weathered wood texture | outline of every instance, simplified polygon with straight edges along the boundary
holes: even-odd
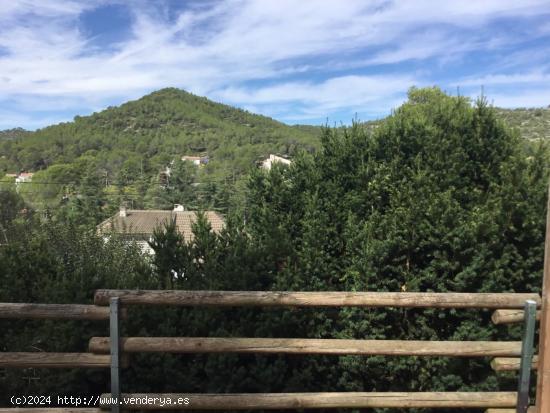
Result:
[[[516,309],[523,308],[525,301],[530,299],[540,303],[540,298],[538,294],[525,293],[451,293],[363,292],[282,292],[242,291],[193,291],[171,290],[97,290],[94,299],[96,305],[108,305],[110,297],[120,297],[122,304],[157,305],[201,306],[252,306],[343,307],[351,306],[364,307],[390,307],[455,308],[497,308]]]
[[[546,207],[546,235],[544,249],[544,265],[542,283],[541,315],[539,337],[539,360],[537,374],[537,391],[536,404],[538,413],[550,413],[550,187],[548,194],[548,201]]]
[[[491,362],[491,366],[493,370],[498,371],[515,371],[519,370],[520,366],[520,357],[495,357]],[[538,368],[538,357],[534,355],[532,362],[532,369],[535,370]]]
[[[177,404],[177,410],[224,410],[301,409],[334,408],[453,408],[515,407],[517,394],[513,392],[428,392],[424,393],[418,392],[383,393],[351,392],[335,393],[267,393],[243,394],[122,394],[125,401],[123,409],[132,410],[147,410],[174,409],[178,399],[189,398],[189,404]],[[102,398],[109,397],[109,394],[103,394]],[[129,403],[130,398],[134,398],[134,403]],[[142,402],[149,397],[149,403]],[[160,400],[164,400],[164,406],[161,406]],[[108,404],[101,407],[107,409]],[[157,397],[156,403],[152,402]],[[135,400],[140,399],[141,403]]]
[[[491,318],[493,323],[496,324],[520,323],[524,321],[524,310],[509,310],[499,309],[494,311]],[[540,320],[541,312],[537,310],[537,320]]]
[[[239,338],[211,338],[191,337],[187,338],[165,337],[129,337],[121,339],[121,350],[125,352],[211,353],[271,353],[294,354],[377,355],[400,356],[410,355],[421,356],[479,357],[494,356],[519,356],[521,352],[521,342],[454,341],[420,341],[374,340],[321,339]],[[108,353],[110,342],[108,337],[93,337],[89,343],[89,351],[95,353]]]
[[[517,413],[516,409],[506,409],[490,408],[485,411],[485,413]],[[536,412],[536,408],[534,406],[528,408],[527,413],[534,413]]]
[[[110,355],[101,355],[86,353],[59,353],[37,352],[0,352],[0,367],[27,368],[31,367],[40,368],[93,368],[97,367],[102,368],[106,368],[110,367]]]
[[[4,318],[15,319],[48,319],[71,320],[109,320],[109,308],[93,305],[67,304],[37,304],[15,303],[0,303],[0,319]]]
[[[541,318],[539,336],[539,359],[537,375],[536,405],[538,413],[550,413],[550,187],[547,205],[547,214],[545,244],[544,266],[543,273],[541,311]]]
[[[542,280],[541,321],[540,319],[539,342],[539,360],[537,374],[537,389],[536,404],[538,413],[550,413],[550,186],[548,189],[548,201],[546,207],[546,234],[544,248],[544,266]]]
[[[63,408],[44,408],[46,407],[38,408],[28,408],[0,408],[0,413],[99,413],[104,412],[99,408],[73,408],[69,407]]]

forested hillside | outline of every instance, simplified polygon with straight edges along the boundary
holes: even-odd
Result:
[[[134,248],[113,238],[106,243],[80,219],[41,218],[23,210],[24,202],[14,191],[0,191],[0,229],[5,237],[0,249],[0,302],[89,303],[95,288],[161,288],[166,285],[185,290],[368,291],[540,292],[543,258],[549,157],[542,146],[527,157],[522,142],[482,99],[473,105],[465,98],[448,96],[437,89],[411,90],[408,101],[380,124],[373,133],[361,125],[323,130],[320,150],[300,153],[290,167],[277,165],[268,172],[253,168],[244,191],[245,209],[228,213],[226,229],[220,234],[211,233],[204,218],[197,223],[194,242],[188,244],[169,226],[155,235],[153,265]],[[126,392],[235,392],[368,391],[516,391],[517,374],[495,374],[486,358],[310,356],[212,354],[206,355],[164,355],[138,354],[123,373]],[[427,340],[511,340],[520,338],[520,328],[492,325],[489,311],[391,308],[287,309],[230,309],[164,308],[133,309],[123,328],[128,336],[281,337]],[[89,337],[105,335],[105,326],[100,323],[0,320],[0,330],[5,332],[1,351],[85,351]],[[9,405],[9,394],[98,394],[108,388],[108,371],[8,370],[0,378],[0,404]]]
[[[517,128],[520,132],[522,137],[526,139],[533,140],[550,139],[550,106],[545,108],[533,108],[504,109],[498,108],[496,109],[497,115],[506,122],[511,128]]]
[[[189,208],[203,208],[216,209],[225,213],[232,207],[243,207],[244,177],[257,161],[272,152],[293,157],[302,150],[312,152],[319,147],[321,128],[313,126],[289,126],[271,119],[208,100],[174,88],[161,90],[134,101],[84,117],[77,116],[74,121],[44,128],[34,132],[17,129],[0,132],[0,175],[22,171],[36,172],[31,183],[25,183],[20,191],[30,206],[37,210],[54,209],[73,214],[88,215],[90,221],[97,222],[111,213],[123,203],[136,208],[168,208],[175,203],[182,203]],[[518,130],[531,150],[533,142],[550,137],[550,109],[496,109],[496,115]],[[202,169],[180,161],[181,155],[201,155],[208,158],[208,162]],[[373,134],[383,123],[383,119],[364,123],[365,130]],[[10,179],[0,177],[0,181],[9,183]],[[170,174],[162,174],[169,166]]]
[[[28,136],[32,133],[22,128],[12,128],[14,129],[1,130],[0,133],[0,141],[21,138]]]
[[[298,147],[312,148],[317,146],[316,128],[306,127],[290,127],[274,120],[202,98],[178,89],[171,88],[158,91],[137,100],[84,117],[77,116],[74,121],[44,128],[19,141],[3,145],[1,151],[8,157],[2,169],[38,170],[56,163],[68,163],[76,161],[80,156],[91,155],[98,157],[100,161],[115,178],[117,169],[129,155],[141,157],[151,166],[163,165],[164,157],[179,154],[206,152],[215,160],[222,162],[234,159],[234,167],[246,170],[248,161],[269,151],[276,151],[283,154],[293,154]],[[102,152],[111,154],[103,157]]]
[[[32,184],[25,187],[29,201],[36,205],[55,207],[60,200],[83,195],[81,187],[95,184],[92,191],[118,198],[115,203],[126,201],[137,207],[163,207],[178,199],[168,196],[162,198],[159,186],[160,172],[174,160],[180,159],[182,155],[203,155],[208,157],[209,163],[201,170],[176,166],[185,176],[174,177],[195,185],[187,190],[203,193],[203,203],[187,192],[185,199],[211,207],[227,208],[227,195],[238,179],[254,165],[255,161],[272,153],[291,156],[301,149],[311,152],[319,143],[319,128],[304,126],[292,127],[270,119],[171,88],[161,90],[134,101],[84,117],[77,116],[74,121],[45,128],[17,139],[0,139],[0,172],[37,171]]]

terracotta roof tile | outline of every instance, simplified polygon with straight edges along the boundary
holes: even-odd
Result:
[[[196,211],[177,211],[155,210],[127,210],[125,217],[121,217],[118,213],[102,222],[97,228],[99,233],[107,233],[111,231],[135,235],[152,235],[155,228],[162,226],[166,223],[175,218],[178,231],[183,234],[185,240],[190,242],[193,238],[192,225],[196,220]],[[216,212],[212,211],[206,211],[205,214],[214,232],[219,233],[223,228],[225,224],[222,216]]]

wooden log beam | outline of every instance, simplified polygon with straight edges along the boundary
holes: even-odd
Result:
[[[503,324],[516,323],[520,323],[524,321],[524,310],[512,310],[498,309],[493,312],[491,319],[494,324]],[[537,310],[537,320],[540,320],[541,312]]]
[[[485,411],[485,413],[517,413],[517,410],[515,409],[506,409],[490,408]],[[536,408],[533,406],[528,408],[527,413],[534,413],[536,412]]]
[[[103,411],[99,408],[76,408],[68,407],[64,408],[52,407],[32,408],[22,407],[16,408],[0,408],[0,413],[100,413]]]
[[[538,294],[526,293],[472,293],[368,292],[300,292],[226,291],[193,291],[171,290],[97,290],[94,299],[95,305],[108,305],[110,297],[120,297],[122,304],[153,305],[206,306],[254,306],[339,307],[388,307],[451,308],[496,308],[517,309],[522,308],[526,300],[530,299],[540,303],[540,298]]]
[[[192,337],[187,338],[167,337],[127,337],[121,339],[121,350],[128,353],[143,352],[196,353],[269,353],[292,354],[375,355],[402,356],[410,355],[419,356],[478,357],[497,356],[519,356],[521,352],[521,342],[456,341],[420,341],[325,339],[238,338],[214,338]],[[109,353],[110,341],[108,337],[93,337],[89,343],[89,351],[95,353]]]
[[[19,368],[104,368],[110,367],[110,355],[101,355],[86,353],[59,353],[37,352],[0,352],[0,367]]]
[[[491,366],[493,370],[498,371],[515,371],[519,370],[520,366],[520,357],[495,357],[491,362]],[[532,363],[532,370],[536,370],[538,367],[538,357],[534,355]]]
[[[550,186],[549,189],[547,207],[545,244],[543,275],[542,286],[541,314],[541,318],[539,336],[539,359],[537,375],[536,401],[537,413],[546,413],[550,412]]]
[[[67,304],[38,304],[16,303],[0,303],[0,319],[47,319],[70,320],[109,320],[109,308],[93,305]]]
[[[132,410],[157,410],[161,409],[194,410],[247,410],[302,409],[353,408],[475,408],[498,407],[514,407],[517,399],[517,394],[513,392],[412,392],[389,393],[347,392],[335,393],[266,393],[242,394],[123,394],[123,409]],[[105,409],[109,408],[108,403],[100,406]],[[102,398],[108,398],[110,394],[102,394]],[[187,405],[184,400],[189,400]]]

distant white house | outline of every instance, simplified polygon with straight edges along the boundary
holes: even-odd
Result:
[[[34,174],[29,172],[20,172],[15,178],[15,185],[16,191],[19,191],[20,185],[23,183],[28,183],[32,181],[32,178]],[[11,175],[13,174],[8,174]]]
[[[194,237],[192,230],[193,223],[196,222],[197,216],[196,211],[186,211],[182,205],[176,204],[173,210],[130,210],[125,207],[121,207],[119,213],[107,219],[97,226],[98,233],[106,238],[113,233],[120,235],[129,243],[134,242],[141,248],[142,252],[152,255],[155,254],[148,242],[152,240],[153,233],[156,228],[161,227],[175,219],[178,232],[182,234],[186,242],[192,241]],[[224,228],[225,224],[223,217],[215,211],[206,211],[205,214],[212,228],[213,232],[218,233]]]
[[[203,166],[207,164],[209,160],[208,156],[190,156],[184,155],[186,156],[182,156],[181,160],[183,161],[192,162],[194,165],[199,166]]]
[[[21,172],[15,179],[15,183],[17,184],[22,183],[31,182],[33,177],[34,173],[26,172]]]
[[[286,165],[290,165],[292,161],[283,157],[277,155],[271,154],[270,153],[269,157],[262,161],[261,161],[260,165],[263,169],[270,170],[273,164],[276,163],[281,163]]]

